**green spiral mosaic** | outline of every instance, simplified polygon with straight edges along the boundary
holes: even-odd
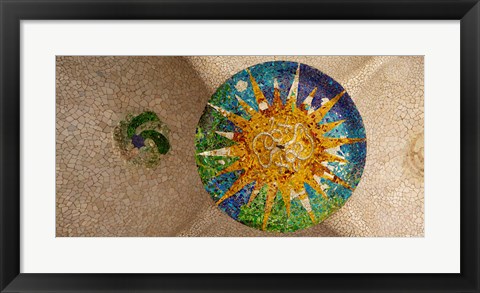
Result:
[[[162,155],[167,154],[170,149],[170,144],[168,138],[168,127],[158,117],[153,111],[146,111],[136,115],[132,114],[128,114],[125,119],[121,121],[115,129],[113,134],[114,146],[116,150],[125,161],[134,165],[150,168],[156,167],[159,163]]]

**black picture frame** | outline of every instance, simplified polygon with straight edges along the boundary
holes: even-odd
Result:
[[[0,163],[1,216],[0,231],[1,250],[0,285],[1,292],[98,292],[140,291],[205,292],[213,291],[238,292],[254,291],[269,292],[291,291],[328,292],[480,292],[479,265],[479,160],[479,87],[480,5],[477,0],[356,0],[299,1],[289,0],[235,0],[229,1],[207,0],[182,0],[100,1],[76,0],[71,1],[45,0],[0,0],[1,36]],[[461,273],[457,274],[28,274],[20,273],[20,57],[20,20],[74,19],[96,20],[101,19],[333,19],[376,19],[439,20],[444,19],[461,20]]]

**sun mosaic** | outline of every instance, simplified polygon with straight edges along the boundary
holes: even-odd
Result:
[[[217,206],[235,220],[254,228],[268,231],[291,232],[306,228],[321,222],[345,204],[360,181],[365,163],[366,151],[366,135],[361,116],[345,89],[330,77],[316,69],[307,65],[293,62],[275,61],[255,65],[237,73],[218,88],[209,101],[197,126],[195,139],[196,149],[196,161],[202,182]]]

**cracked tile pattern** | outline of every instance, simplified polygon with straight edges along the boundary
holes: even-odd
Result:
[[[262,236],[348,236],[387,237],[424,236],[423,136],[424,92],[424,77],[423,56],[277,56],[109,57],[57,56],[56,81],[56,236]],[[354,101],[362,116],[368,139],[367,158],[362,180],[346,205],[321,224],[294,233],[280,234],[259,231],[240,224],[221,212],[214,204],[203,187],[196,168],[194,154],[194,138],[195,128],[206,103],[218,86],[235,73],[249,66],[270,60],[286,60],[304,63],[319,69],[343,85]],[[156,168],[148,169],[127,165],[112,150],[112,130],[127,113],[153,110],[170,128],[171,149]]]

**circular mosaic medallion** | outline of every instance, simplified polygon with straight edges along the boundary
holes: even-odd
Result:
[[[269,231],[290,232],[306,228],[321,222],[341,207],[351,195],[360,180],[365,163],[366,151],[365,131],[361,117],[351,98],[341,85],[325,74],[307,65],[293,62],[275,61],[255,65],[237,73],[220,86],[210,99],[196,128],[196,161],[202,182],[217,206],[235,220],[254,228]]]

